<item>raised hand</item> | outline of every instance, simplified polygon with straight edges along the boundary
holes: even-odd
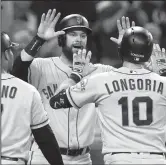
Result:
[[[166,53],[164,48],[161,49],[159,45],[160,44],[154,44],[153,48],[152,57],[151,55],[152,69],[153,71],[159,74],[163,74],[161,73],[166,72]]]
[[[128,17],[124,17],[124,15],[121,19],[121,21],[119,20],[117,20],[117,26],[119,34],[119,35],[118,39],[113,37],[110,38],[110,40],[119,45],[120,45],[121,42],[126,29],[131,28],[129,27],[135,26],[135,22],[133,20],[131,25],[130,26],[130,21]]]
[[[153,50],[152,54],[148,63],[146,63],[145,67],[150,70],[156,73],[162,75],[160,74],[166,73],[166,53],[164,48],[161,49],[159,45],[160,44],[154,44],[153,46]]]
[[[82,77],[83,77],[91,73],[95,70],[96,70],[96,67],[92,64],[90,64],[91,55],[92,55],[91,51],[88,51],[87,53],[86,49],[82,49],[84,50],[79,50],[78,52],[73,54],[73,72],[77,73],[78,74]]]
[[[59,19],[61,14],[59,12],[56,16],[56,9],[51,10],[50,8],[47,13],[48,14],[43,13],[41,17],[41,21],[38,29],[37,35],[43,39],[48,40],[53,39],[51,38],[58,37],[60,35],[62,35],[66,33],[63,31],[59,31],[55,32],[55,30],[54,30],[57,23]]]

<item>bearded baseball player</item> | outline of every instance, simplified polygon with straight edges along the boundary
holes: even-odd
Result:
[[[2,64],[1,71],[1,164],[19,164],[23,165],[26,164],[29,158],[29,152],[31,144],[31,133],[34,137],[41,150],[48,161],[52,165],[63,165],[62,159],[56,139],[49,125],[49,120],[46,112],[42,104],[40,95],[38,91],[31,85],[15,77],[9,73],[12,69],[14,57],[13,56],[12,49],[17,45],[10,41],[9,37],[5,32],[1,32],[1,60]],[[55,153],[53,154],[49,153]]]
[[[95,109],[95,104],[90,104],[86,105],[79,110],[72,108],[63,109],[59,111],[52,109],[49,103],[50,98],[54,96],[54,94],[59,86],[64,80],[68,79],[70,75],[73,71],[73,53],[77,52],[80,49],[86,49],[88,36],[91,34],[91,29],[89,28],[89,24],[86,18],[81,15],[77,14],[72,14],[67,16],[60,21],[59,26],[59,31],[55,32],[54,29],[57,22],[60,16],[59,12],[56,16],[56,9],[52,10],[49,10],[47,14],[43,14],[41,18],[41,22],[39,26],[37,35],[21,53],[16,60],[14,65],[13,74],[18,77],[24,80],[28,79],[28,82],[35,86],[41,95],[43,104],[45,109],[48,113],[49,118],[51,127],[57,139],[59,145],[63,160],[65,164],[92,164],[90,156],[90,146],[93,142],[94,138],[95,126],[97,115]],[[44,42],[49,40],[58,36],[59,45],[62,47],[62,53],[60,57],[42,58],[34,58],[35,55]],[[32,148],[32,156],[30,162],[32,164],[48,164],[47,160],[45,159],[40,150],[35,143]],[[97,64],[99,65],[91,66],[91,73],[93,70],[93,74],[109,71],[112,67]],[[89,52],[89,60],[91,56],[91,52]]]
[[[153,48],[153,38],[150,32],[141,27],[135,26],[126,30],[121,42],[119,49],[119,54],[123,61],[123,66],[118,69],[112,69],[112,71],[95,75],[89,78],[85,78],[79,83],[64,90],[63,90],[53,97],[51,98],[50,103],[51,107],[56,109],[74,107],[78,109],[87,104],[94,103],[98,106],[99,111],[98,114],[101,124],[103,148],[102,150],[104,157],[105,164],[166,164],[164,152],[166,152],[165,143],[166,110],[166,78],[148,70],[144,69],[143,64],[148,61],[151,56]],[[86,50],[78,50],[77,59],[74,59],[73,68],[77,68],[83,65],[82,70],[87,67]],[[158,46],[155,45],[155,55],[159,53],[163,60],[156,60],[156,65],[160,61],[160,65],[165,66],[160,68],[163,72],[166,68],[166,58],[165,49],[160,50]],[[79,81],[80,77],[84,76],[84,71],[81,72],[73,73],[68,82],[71,85]],[[81,63],[80,58],[84,58]]]

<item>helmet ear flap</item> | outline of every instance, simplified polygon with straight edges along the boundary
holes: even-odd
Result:
[[[58,38],[58,43],[60,47],[64,47],[65,45],[66,39],[66,35],[60,35]]]

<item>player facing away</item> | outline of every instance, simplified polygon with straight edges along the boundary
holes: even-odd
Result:
[[[153,41],[151,33],[144,28],[135,26],[126,30],[119,48],[119,53],[123,61],[123,66],[118,69],[113,69],[112,71],[95,75],[87,79],[85,78],[80,82],[74,86],[72,86],[65,90],[63,90],[53,97],[51,98],[50,103],[51,107],[56,109],[62,107],[72,107],[79,108],[89,103],[95,103],[99,110],[98,115],[100,120],[101,126],[103,147],[102,150],[104,157],[105,164],[165,164],[165,158],[164,153],[166,152],[165,143],[165,133],[164,129],[166,125],[166,78],[143,68],[144,63],[148,61],[152,53]],[[79,81],[75,74],[70,81],[73,82]],[[80,51],[78,55],[82,55],[86,53]]]
[[[31,135],[33,134],[35,139],[43,153],[46,158],[51,165],[63,165],[62,159],[57,142],[53,133],[49,125],[49,120],[46,112],[42,104],[40,95],[36,89],[31,85],[15,77],[9,73],[12,69],[14,57],[13,58],[12,48],[14,48],[15,44],[11,42],[9,37],[6,33],[2,32],[1,35],[1,60],[2,64],[1,71],[1,164],[27,164],[29,157],[29,152],[31,144]]]

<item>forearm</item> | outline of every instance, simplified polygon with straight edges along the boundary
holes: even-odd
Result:
[[[50,105],[53,109],[68,108],[72,107],[72,106],[69,101],[66,94],[66,89],[70,87],[75,85],[76,84],[82,79],[79,78],[81,77],[77,75],[79,74],[72,73],[70,76],[70,78],[66,80],[61,84],[56,93],[50,100]]]
[[[49,102],[51,107],[54,109],[69,108],[73,106],[71,105],[66,94],[66,89],[64,89],[58,93],[51,98]]]
[[[76,82],[72,79],[70,78],[66,80],[62,82],[62,83],[58,88],[56,92],[57,93],[58,93],[63,90],[68,88],[76,84]]]
[[[35,140],[37,143],[43,154],[47,160],[50,164],[51,165],[63,165],[63,163],[59,148],[58,144],[54,135],[49,125],[47,125],[43,127],[38,129],[32,130],[32,132],[34,136]]]
[[[19,56],[17,56],[14,62],[13,68],[11,74],[23,80],[24,81],[28,82],[28,69],[32,62],[32,60],[30,61],[22,61],[21,55]]]

